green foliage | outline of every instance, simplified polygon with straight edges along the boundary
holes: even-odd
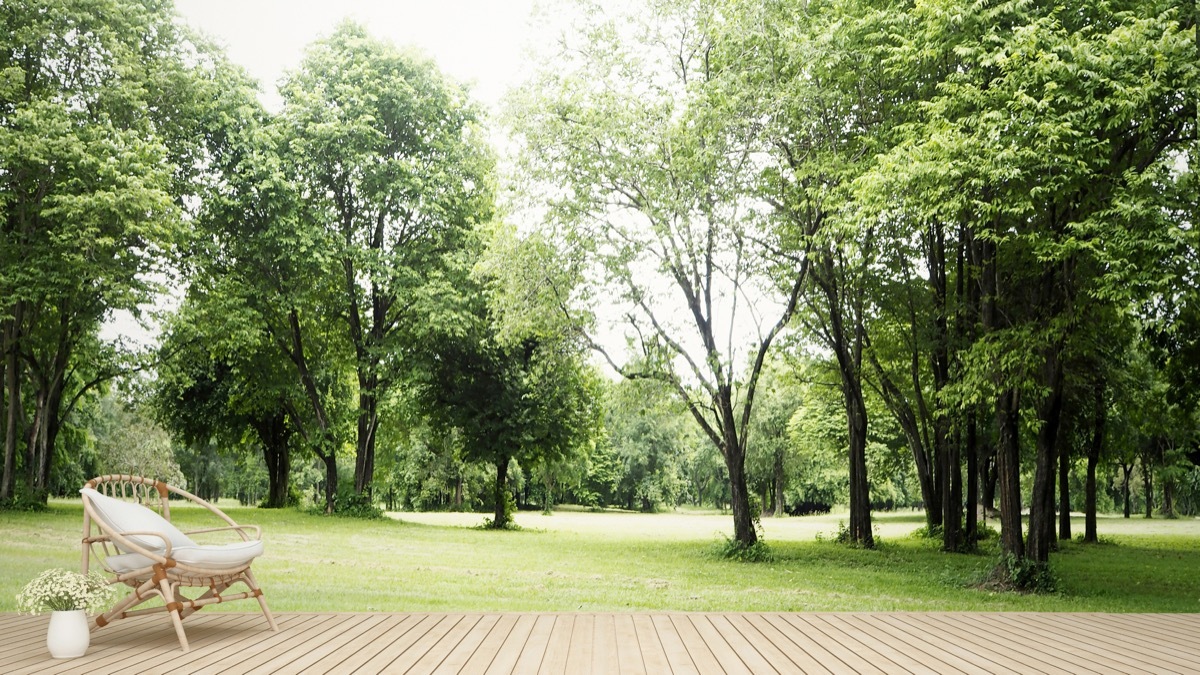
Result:
[[[339,488],[336,505],[333,515],[348,518],[367,520],[377,520],[385,518],[383,513],[370,495],[354,492],[352,484],[343,483]],[[324,505],[314,505],[309,511],[320,514],[324,513]]]
[[[1017,557],[1006,552],[1001,554],[999,561],[982,586],[989,589],[1006,590],[1039,594],[1052,594],[1058,592],[1061,582],[1048,563],[1040,563],[1027,557]]]
[[[478,529],[487,530],[503,530],[518,531],[522,529],[515,521],[514,516],[517,508],[515,499],[512,493],[506,490],[503,495],[502,519],[498,524],[496,518],[487,518],[478,527]]]
[[[714,547],[713,552],[716,557],[723,559],[741,563],[769,563],[775,560],[772,550],[764,540],[760,539],[753,544],[747,545],[725,535],[722,541]]]

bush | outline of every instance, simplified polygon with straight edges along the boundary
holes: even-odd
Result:
[[[724,536],[723,542],[718,542],[714,552],[717,557],[727,560],[745,563],[757,563],[770,562],[774,560],[774,556],[767,544],[760,538],[753,544],[747,546],[729,536]]]
[[[1059,581],[1048,563],[1040,563],[1025,557],[1019,558],[1009,553],[1002,553],[997,563],[982,586],[991,590],[1012,591],[1040,594],[1051,594],[1057,592]]]

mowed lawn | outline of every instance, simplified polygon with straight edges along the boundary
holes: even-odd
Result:
[[[523,530],[499,532],[472,529],[485,518],[481,514],[401,513],[382,521],[361,521],[286,511],[260,510],[220,504],[237,522],[264,526],[267,548],[254,568],[274,611],[734,611],[1009,610],[1148,612],[1199,612],[1200,608],[1200,520],[1100,519],[1101,545],[1066,542],[1052,563],[1061,581],[1058,594],[1039,596],[983,591],[976,587],[996,561],[996,542],[990,541],[980,555],[943,554],[934,543],[909,536],[923,522],[919,513],[875,514],[881,548],[874,551],[848,549],[829,541],[844,515],[763,519],[763,528],[775,559],[765,563],[739,563],[720,559],[714,552],[732,528],[731,517],[713,513],[634,514],[561,511],[549,516],[522,512],[516,517]],[[55,566],[78,569],[82,512],[78,501],[62,501],[44,513],[0,513],[0,611],[15,611],[15,593],[41,570]],[[172,517],[184,530],[206,525],[205,512],[177,506]],[[251,611],[253,603],[230,603],[212,609]]]

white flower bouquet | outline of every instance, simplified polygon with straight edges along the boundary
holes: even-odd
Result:
[[[113,598],[113,590],[100,572],[93,572],[86,575],[56,568],[47,570],[26,585],[16,597],[19,611],[35,615],[53,611],[85,610],[89,614],[99,613],[105,610]]]

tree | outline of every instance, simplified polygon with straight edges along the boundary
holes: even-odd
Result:
[[[583,347],[576,334],[562,330],[562,315],[556,311],[556,289],[569,288],[558,274],[552,249],[535,236],[523,240],[501,224],[491,228],[488,252],[471,271],[462,260],[452,286],[460,291],[452,305],[447,297],[439,299],[440,314],[430,314],[420,333],[419,352],[414,355],[413,380],[423,407],[444,433],[456,433],[462,440],[462,457],[469,461],[488,461],[495,467],[493,529],[510,527],[511,511],[507,489],[510,464],[514,459],[523,466],[555,462],[590,441],[599,423],[597,374],[583,360]]]
[[[548,195],[546,226],[566,258],[593,272],[589,300],[606,299],[619,306],[635,353],[627,357],[611,353],[591,331],[587,340],[625,378],[661,380],[673,388],[706,438],[719,450],[727,469],[734,522],[734,540],[743,548],[757,543],[745,477],[746,442],[759,376],[771,345],[791,319],[803,285],[803,275],[778,288],[769,272],[779,249],[765,213],[753,202],[756,154],[761,148],[754,119],[725,93],[721,72],[724,67],[714,43],[718,13],[707,3],[662,2],[611,16],[597,3],[580,3],[583,19],[578,40],[569,39],[512,101],[509,117],[522,148],[521,169],[535,189]]]
[[[977,406],[995,400],[1004,550],[1043,565],[1054,542],[1053,466],[1059,447],[1067,382],[1066,355],[1089,302],[1113,302],[1123,311],[1149,296],[1163,279],[1150,273],[1178,237],[1181,187],[1177,157],[1194,143],[1197,75],[1194,59],[1194,15],[1179,3],[1129,3],[1043,8],[1003,2],[967,16],[950,3],[917,6],[918,29],[898,43],[897,55],[926,55],[958,64],[941,79],[937,93],[925,104],[910,139],[880,158],[877,174],[891,177],[873,187],[885,196],[902,196],[904,206],[928,220],[969,221],[975,238],[984,243],[978,266],[982,279],[981,335],[964,357],[961,404]],[[1036,416],[1036,453],[1028,542],[1020,533],[1020,420],[1024,409]]]
[[[60,428],[85,395],[124,370],[117,349],[96,339],[101,323],[119,309],[138,315],[155,291],[155,274],[168,274],[167,260],[180,225],[181,208],[200,164],[198,151],[220,99],[220,81],[212,77],[217,59],[211,47],[190,37],[178,23],[168,3],[121,0],[60,0],[48,3],[6,2],[0,9],[0,204],[3,213],[0,237],[0,350],[3,354],[5,452],[0,502],[15,497],[19,437],[23,436],[24,489],[34,501],[45,498]]]
[[[292,445],[297,430],[290,413],[297,408],[298,388],[294,378],[255,314],[242,304],[205,294],[202,284],[195,284],[170,322],[160,348],[164,355],[155,381],[154,404],[161,422],[187,444],[204,449],[215,444],[227,450],[244,445],[248,431],[257,436],[269,481],[264,507],[281,508],[289,504]]]
[[[474,106],[468,102],[465,90],[447,81],[432,63],[368,36],[364,27],[345,22],[328,38],[311,45],[299,70],[289,76],[280,87],[285,106],[277,122],[285,136],[289,169],[299,197],[302,224],[322,230],[321,239],[332,248],[327,254],[340,279],[331,309],[345,324],[346,336],[353,351],[357,387],[355,492],[369,492],[374,472],[380,404],[399,376],[404,347],[421,317],[415,310],[414,294],[445,265],[444,258],[462,247],[475,225],[491,219],[490,162]]]

